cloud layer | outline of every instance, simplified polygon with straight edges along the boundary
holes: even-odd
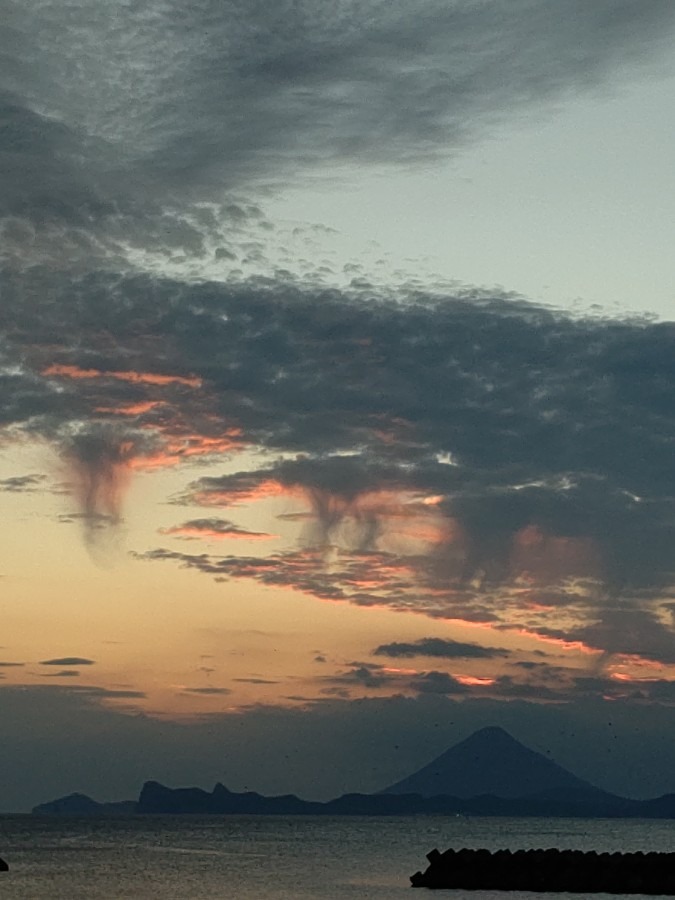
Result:
[[[270,464],[193,481],[176,501],[206,511],[167,530],[173,536],[262,538],[264,533],[234,525],[228,516],[235,507],[287,496],[299,509],[303,549],[276,551],[273,557],[210,557],[167,550],[154,558],[174,558],[223,577],[247,577],[358,603],[418,609],[432,615],[528,628],[553,639],[579,642],[601,650],[674,662],[670,637],[675,539],[675,478],[670,457],[675,430],[672,402],[674,325],[646,320],[571,318],[506,295],[397,288],[322,290],[298,284],[189,284],[169,279],[90,275],[78,284],[58,285],[30,297],[31,316],[19,298],[0,313],[14,359],[1,405],[7,433],[55,441],[71,465],[85,518],[117,518],[122,487],[135,470],[250,448],[265,449]],[[330,548],[340,554],[332,568],[325,566]]]
[[[594,4],[565,0],[552,5],[542,0],[440,2],[429,0],[420,3],[342,0],[243,4],[237,0],[195,3],[188,10],[156,0],[139,8],[120,0],[101,6],[93,0],[74,0],[66,5],[43,0],[35,7],[13,0],[5,4],[0,73],[3,139],[0,191],[5,253],[23,260],[27,254],[59,267],[66,257],[79,268],[98,258],[120,262],[131,251],[170,258],[221,253],[224,259],[236,258],[261,210],[230,197],[282,186],[315,172],[347,173],[351,165],[398,165],[441,157],[498,128],[501,121],[599,87],[619,73],[624,80],[669,47],[675,16],[668,0],[598,0]]]
[[[165,3],[25,3],[9,0],[0,47],[0,233],[4,263],[0,277],[0,440],[44,442],[58,451],[89,540],[122,517],[125,488],[136,472],[250,453],[241,465],[189,479],[174,501],[177,516],[145,558],[178,563],[222,579],[244,578],[333,600],[483,625],[496,646],[498,635],[514,631],[606,661],[614,656],[673,664],[675,501],[674,325],[653,321],[563,315],[507,293],[404,280],[382,285],[356,274],[348,287],[327,286],[316,261],[295,260],[288,270],[274,266],[285,239],[264,213],[264,197],[310,177],[349,178],[355,167],[399,167],[450,155],[510,120],[587,91],[625,82],[672,45],[675,11],[669,0],[454,2],[277,3],[201,2],[184,9]],[[277,521],[256,529],[237,524],[237,506],[265,511],[268,500],[292,501],[299,541],[264,553],[186,553],[183,538],[252,541],[275,537]],[[468,686],[450,672],[421,671],[417,692],[464,692]],[[449,660],[454,650],[431,635],[427,644],[389,644]],[[341,677],[369,688],[387,675],[359,665]],[[494,683],[508,696],[529,688],[522,670]],[[37,476],[16,475],[0,483],[5,492],[35,489]]]

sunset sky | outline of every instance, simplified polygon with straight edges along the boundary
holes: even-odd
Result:
[[[675,5],[669,0],[204,0],[188,4],[168,0],[0,0],[0,499],[4,513],[0,527],[0,809],[19,810],[77,789],[106,800],[133,797],[144,779],[326,797],[348,790],[376,790],[414,770],[479,726],[494,724],[609,790],[644,796],[675,790],[675,257],[671,249],[675,214]]]

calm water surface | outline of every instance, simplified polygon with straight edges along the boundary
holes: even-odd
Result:
[[[383,818],[321,817],[155,817],[112,820],[43,818],[0,816],[0,854],[10,865],[9,873],[0,873],[0,896],[5,900],[181,900],[220,898],[249,900],[390,900],[446,896],[446,892],[430,893],[409,888],[409,875],[426,866],[425,854],[434,847],[485,847],[489,849],[547,847],[605,850],[675,851],[675,823],[665,821],[410,817]],[[454,900],[505,900],[534,900],[551,894],[447,891]]]

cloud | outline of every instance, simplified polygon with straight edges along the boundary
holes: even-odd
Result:
[[[115,423],[91,420],[72,422],[63,430],[60,443],[61,456],[67,468],[68,485],[78,502],[80,512],[66,520],[78,519],[82,523],[85,542],[89,550],[99,561],[104,558],[102,554],[112,549],[111,537],[117,537],[116,531],[121,524],[123,501],[131,481],[135,460],[149,452],[156,442],[140,430],[119,426]]]
[[[369,696],[371,692],[393,694],[397,696],[418,697],[426,694],[461,695],[477,697],[509,698],[510,690],[501,691],[501,679],[434,670],[420,671],[414,668],[402,668],[361,661],[352,661],[345,669],[333,674],[322,675],[309,680],[320,688],[319,703],[326,697],[338,697],[344,699],[353,699],[362,695]],[[535,700],[542,699],[535,685],[519,685],[523,690],[520,696]],[[560,700],[569,698],[559,693],[554,697]],[[304,697],[304,702],[314,702]]]
[[[209,696],[227,695],[231,693],[230,689],[219,687],[202,687],[200,688],[184,688],[180,693],[196,695]]]
[[[320,695],[312,697],[297,694],[285,698],[296,702],[307,704],[322,703],[328,698],[337,697],[343,699],[351,699],[356,696],[368,695],[371,691],[379,692],[384,688],[391,689],[395,684],[396,679],[386,672],[381,665],[365,662],[355,661],[347,664],[346,668],[334,673],[317,676],[309,680],[313,687],[317,687]]]
[[[163,529],[160,533],[186,540],[200,539],[205,540],[234,540],[239,539],[256,541],[261,540],[273,540],[277,536],[267,533],[251,531],[240,527],[225,519],[211,517],[190,520],[178,525]]]
[[[144,692],[130,689],[118,689],[98,688],[91,686],[83,686],[79,689],[82,690],[86,696],[96,699],[105,700],[109,699],[113,700],[124,699],[141,699],[146,696]]]
[[[659,667],[628,675],[621,666],[593,673],[583,669],[549,663],[513,664],[518,674],[477,675],[433,669],[420,671],[413,668],[390,667],[366,662],[353,662],[335,674],[318,676],[314,682],[320,689],[319,704],[327,697],[337,697],[346,700],[385,692],[400,697],[423,697],[430,694],[450,696],[458,695],[476,702],[480,698],[496,702],[522,700],[532,703],[550,702],[564,707],[589,701],[641,703],[656,703],[668,706],[675,704],[675,680],[660,677]],[[312,705],[315,701],[308,697],[293,698]]]
[[[541,0],[514,0],[507,9],[497,2],[444,4],[426,0],[413,10],[401,0],[390,3],[280,3],[271,8],[242,9],[232,2],[192,10],[188,29],[178,11],[154,2],[150,21],[134,10],[126,10],[124,36],[119,32],[117,3],[102,12],[83,0],[66,13],[55,3],[45,3],[39,30],[18,2],[11,3],[5,49],[7,84],[21,102],[12,122],[21,136],[32,128],[36,145],[28,160],[12,159],[14,171],[22,165],[24,177],[41,176],[33,193],[41,198],[47,178],[56,182],[68,197],[81,180],[73,170],[74,146],[85,151],[91,173],[84,196],[91,201],[123,170],[133,172],[128,194],[142,187],[141,174],[153,189],[162,184],[176,194],[182,185],[271,179],[276,171],[327,160],[409,160],[461,143],[503,114],[548,98],[593,87],[618,69],[628,69],[653,55],[673,24],[672,8],[663,0],[599,1],[591,7],[567,0],[552,8]]]
[[[667,664],[675,664],[675,648],[673,644],[670,622],[664,622],[658,613],[658,609],[641,608],[636,602],[617,600],[598,610],[596,620],[569,632],[568,637],[603,647],[608,652],[614,654],[632,654],[658,660]]]
[[[45,480],[45,476],[38,474],[29,474],[31,475],[16,476],[0,479],[0,491],[4,491],[12,493],[32,492],[40,488]]]
[[[451,659],[492,659],[510,655],[505,650],[437,638],[424,638],[413,642],[395,642],[378,646],[373,652],[376,655],[387,656],[393,658],[433,657]]]
[[[120,521],[122,499],[129,476],[129,465],[136,449],[132,436],[108,426],[92,426],[75,432],[69,439],[64,450],[64,455],[66,459],[85,521],[106,519],[113,523]]]
[[[40,661],[39,665],[48,666],[87,666],[94,665],[95,661],[90,659],[79,657],[63,657],[59,658],[54,658]]]
[[[335,676],[331,679],[336,683],[347,684],[356,684],[368,688],[378,688],[383,686],[386,682],[386,676],[379,671],[379,667],[365,664],[354,664],[348,671],[341,675]]]
[[[64,669],[57,672],[47,674],[43,674],[42,677],[47,678],[78,678],[81,674],[78,670],[70,669]]]
[[[66,10],[53,0],[42,3],[38,28],[24,3],[8,0],[0,57],[0,110],[6,134],[0,161],[0,232],[7,264],[22,271],[41,265],[80,272],[90,269],[187,267],[192,273],[214,261],[235,269],[268,261],[264,238],[273,228],[251,197],[262,196],[317,174],[399,166],[447,157],[518,116],[540,112],[545,104],[630,80],[671,44],[675,16],[668,0],[597,0],[592,6],[573,0],[525,0],[446,3],[424,0],[413,9],[404,0],[333,3],[284,0],[269,7],[243,8],[233,0],[192,9],[187,25],[182,10],[154,1],[148,15],[115,1],[102,10],[90,0],[79,0]]]
[[[468,688],[455,678],[447,673],[436,671],[429,671],[413,681],[413,688],[420,693],[427,693],[449,695],[467,693]]]

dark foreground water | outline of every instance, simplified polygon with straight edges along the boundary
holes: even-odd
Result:
[[[449,896],[456,900],[484,899],[533,900],[551,895],[487,892],[429,892],[409,888],[409,875],[426,865],[425,855],[431,848],[466,847],[508,848],[550,847],[605,851],[675,851],[675,821],[401,817],[397,818],[229,817],[157,817],[114,820],[78,819],[74,820],[0,816],[0,855],[11,865],[9,873],[0,873],[0,897],[6,900],[195,900],[218,897],[233,900],[388,900]]]

